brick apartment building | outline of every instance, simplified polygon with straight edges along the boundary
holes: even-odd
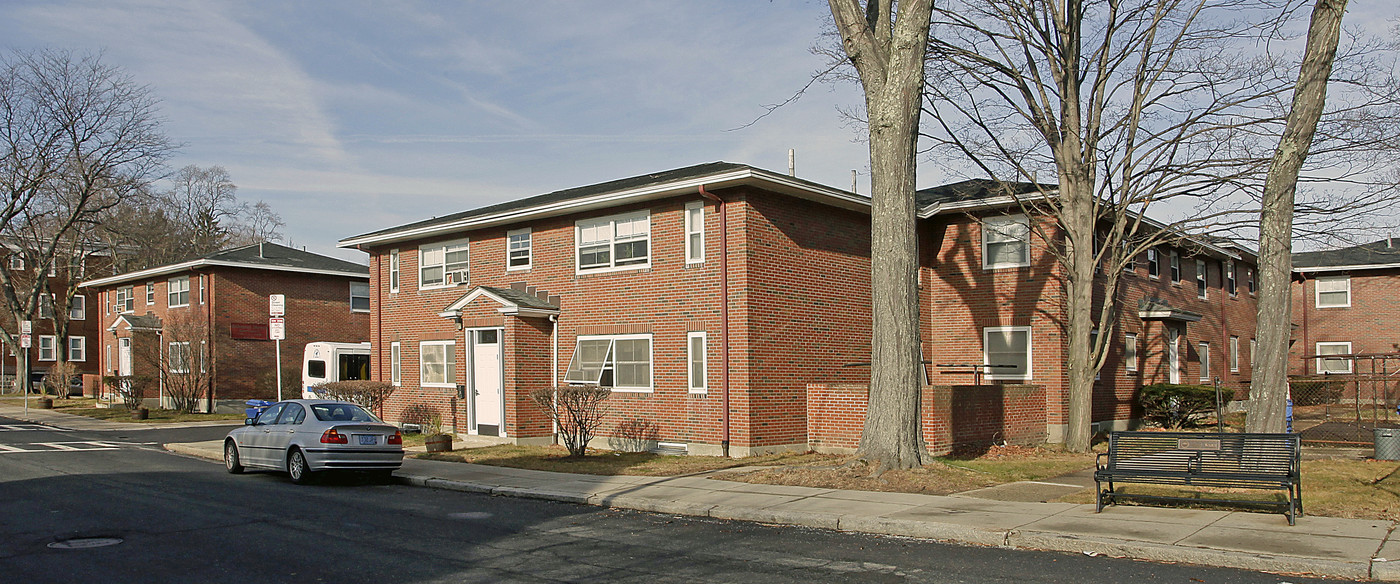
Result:
[[[522,442],[548,442],[553,430],[528,396],[529,390],[567,383],[597,383],[615,389],[601,439],[612,446],[673,448],[704,454],[850,448],[859,435],[870,347],[869,198],[750,166],[720,162],[564,190],[347,238],[339,243],[370,254],[370,324],[375,376],[399,385],[384,413],[390,421],[421,421],[436,416],[460,432],[501,435]],[[926,392],[926,436],[932,449],[944,452],[959,440],[1056,439],[1064,433],[1066,377],[1057,266],[1033,238],[1013,199],[974,181],[919,192],[923,348],[932,384]],[[1250,376],[1243,344],[1253,337],[1253,257],[1245,250],[1204,239],[1146,253],[1122,285],[1120,326],[1111,332],[1114,351],[1095,390],[1094,420],[1117,428],[1134,419],[1133,390],[1148,382],[1215,378],[1237,388]],[[977,380],[970,372],[990,363],[1009,364]]]
[[[1338,249],[1293,254],[1292,318],[1295,326],[1290,357],[1290,375],[1372,373],[1371,355],[1376,357],[1376,373],[1384,365],[1393,374],[1400,362],[1400,301],[1400,241],[1388,238],[1374,242]],[[1331,359],[1324,355],[1339,355]]]
[[[41,379],[57,362],[66,361],[75,365],[78,374],[96,374],[99,370],[99,364],[91,349],[97,342],[102,323],[95,315],[96,298],[89,291],[81,289],[70,299],[65,298],[70,279],[110,272],[110,257],[105,251],[89,250],[82,261],[72,266],[56,264],[48,268],[45,281],[48,292],[41,296],[37,312],[32,320],[32,334],[28,357],[32,379]],[[22,278],[38,276],[39,269],[20,247],[10,242],[0,246],[11,274]],[[0,376],[8,382],[17,371],[17,347],[7,346],[0,340]],[[19,328],[10,314],[3,315],[3,326],[18,338]],[[62,320],[67,324],[66,334],[60,334]]]
[[[104,322],[98,356],[103,374],[159,377],[163,360],[166,372],[195,366],[208,373],[207,396],[201,399],[202,408],[212,403],[217,411],[242,411],[244,399],[277,397],[276,362],[282,369],[283,398],[299,397],[303,346],[312,341],[361,342],[368,340],[370,308],[366,266],[271,243],[264,243],[224,250],[183,262],[83,282],[97,297],[91,316]],[[286,339],[281,342],[281,363],[277,363],[275,344],[269,337],[269,295],[286,295]],[[145,397],[154,402],[162,388],[157,385]]]

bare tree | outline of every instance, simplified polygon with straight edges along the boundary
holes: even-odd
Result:
[[[917,279],[918,259],[915,206],[915,159],[932,0],[867,0],[863,8],[858,0],[828,0],[845,53],[858,75],[864,91],[872,175],[871,243],[872,323],[872,361],[868,411],[858,452],[860,457],[874,464],[874,472],[922,466],[926,457],[921,425],[921,371],[918,326]]]
[[[235,245],[249,245],[264,242],[282,240],[284,236],[280,230],[286,225],[279,216],[266,201],[260,200],[256,204],[245,206],[232,228],[231,243]]]
[[[200,400],[210,394],[211,377],[209,371],[208,350],[211,333],[208,321],[203,313],[198,311],[173,312],[163,320],[158,338],[161,346],[153,350],[137,352],[138,358],[143,361],[147,370],[157,372],[157,383],[173,410],[192,413],[199,404]]]
[[[1248,432],[1285,432],[1285,402],[1288,390],[1287,371],[1288,346],[1291,335],[1291,260],[1294,196],[1298,179],[1324,110],[1329,80],[1338,48],[1342,19],[1348,0],[1317,0],[1312,14],[1303,61],[1301,65],[1286,126],[1272,160],[1263,190],[1263,207],[1260,217],[1260,295],[1257,307],[1258,352],[1246,426]]]
[[[1258,41],[1275,38],[1294,13],[1296,0],[949,0],[935,10],[929,60],[926,137],[934,157],[962,162],[979,175],[1038,184],[1030,195],[1015,197],[1024,212],[1052,220],[1030,223],[1033,232],[1059,264],[1065,300],[1063,315],[1056,315],[1068,341],[1068,448],[1081,451],[1089,448],[1092,381],[1106,360],[1108,343],[1118,317],[1118,286],[1122,268],[1149,249],[1205,227],[1218,231],[1245,225],[1255,206],[1267,161],[1267,136],[1274,135],[1285,117],[1279,105],[1292,88],[1281,72],[1289,60],[1258,50]],[[1397,135],[1397,125],[1353,123],[1394,103],[1378,92],[1335,113],[1328,148],[1363,159]],[[1161,224],[1146,219],[1149,211],[1179,197],[1200,207],[1189,218]],[[1384,197],[1373,196],[1370,205],[1387,203]]]
[[[191,255],[197,255],[219,250],[229,243],[231,223],[243,213],[243,205],[238,202],[236,194],[237,188],[228,172],[221,165],[204,168],[193,165],[187,165],[179,170],[171,179],[172,187],[165,195],[167,208],[174,210],[178,219],[190,232]]]
[[[7,194],[7,207],[0,212],[0,236],[25,262],[0,262],[0,291],[4,308],[15,321],[32,320],[48,290],[48,277],[62,260],[73,235],[90,229],[102,214],[150,183],[174,147],[160,131],[155,100],[146,87],[137,85],[122,70],[103,63],[99,55],[51,50],[13,53],[1,61],[0,101],[1,121],[0,180]],[[26,380],[30,366],[23,350],[18,361],[17,379]],[[14,331],[0,328],[0,338],[14,346]]]

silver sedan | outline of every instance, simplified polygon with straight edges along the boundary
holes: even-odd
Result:
[[[306,483],[318,472],[328,470],[370,471],[386,479],[401,466],[404,453],[401,434],[397,428],[380,420],[357,404],[329,400],[297,399],[275,403],[256,417],[245,420],[245,425],[230,432],[224,443],[224,459],[229,473],[241,473],[245,469],[267,469],[287,472],[294,483]]]

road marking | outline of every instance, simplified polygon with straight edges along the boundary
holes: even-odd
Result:
[[[55,442],[33,443],[17,445],[10,445],[0,444],[0,454],[21,453],[106,451],[121,449],[122,444],[98,441],[77,441],[75,442]],[[27,447],[41,446],[45,448],[24,448]]]
[[[0,424],[0,432],[9,431],[56,431],[67,432],[72,430],[64,428],[53,427],[36,424]]]

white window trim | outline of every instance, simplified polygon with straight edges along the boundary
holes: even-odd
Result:
[[[79,320],[86,320],[86,297],[80,293],[75,295],[70,299],[68,309],[68,317],[70,321]]]
[[[526,228],[516,229],[507,231],[505,240],[506,244],[506,271],[528,271],[532,269],[533,265],[533,235],[532,228]],[[511,266],[511,260],[512,256],[511,237],[525,234],[527,244],[525,248],[526,254],[526,264],[519,266]]]
[[[417,277],[419,290],[427,290],[451,288],[467,283],[470,279],[470,239],[458,239],[460,240],[447,241],[419,246],[418,253],[418,273]],[[464,248],[468,254],[467,262],[468,266],[466,279],[461,282],[449,280],[448,275],[446,256],[448,249],[456,247]],[[423,285],[422,271],[427,267],[441,267],[443,271],[443,283],[434,285]],[[443,263],[429,266],[424,263],[424,252],[441,248],[443,252]]]
[[[192,364],[191,345],[190,341],[170,341],[167,348],[168,372],[175,374],[186,374],[190,373]],[[179,346],[181,357],[183,361],[183,367],[177,367],[177,362],[175,358],[176,349]]]
[[[1197,299],[1208,299],[1209,295],[1209,288],[1207,263],[1202,259],[1195,260],[1196,272],[1195,282],[1197,289]]]
[[[1172,384],[1181,384],[1180,333],[1175,329],[1168,329],[1167,334],[1167,347],[1166,362],[1168,377],[1168,382]]]
[[[206,277],[204,274],[200,274],[198,278],[199,286],[199,304],[204,305],[206,301]]]
[[[114,292],[114,304],[121,303],[116,310],[118,314],[131,314],[135,313],[134,291],[134,286],[126,286],[117,288]],[[125,295],[126,301],[131,302],[132,308],[128,309],[124,308],[126,302],[122,300],[123,294],[120,293],[124,290],[128,291]]]
[[[982,266],[984,270],[992,270],[1025,267],[1031,265],[1030,234],[1030,226],[1028,217],[1023,214],[983,218],[981,228],[981,244]],[[1018,224],[1024,226],[1026,235],[1022,243],[1025,247],[1024,260],[1017,262],[1005,262],[993,264],[989,262],[988,246],[990,242],[988,237],[989,229],[999,225],[1009,225]]]
[[[1351,283],[1350,276],[1332,276],[1328,277],[1319,277],[1314,280],[1314,306],[1319,309],[1326,308],[1349,308],[1352,304]],[[1345,282],[1346,302],[1342,304],[1323,304],[1321,300],[1322,289],[1319,285],[1322,281],[1337,282],[1335,281]]]
[[[1320,349],[1324,346],[1341,346],[1346,348],[1344,354],[1348,354],[1352,353],[1352,342],[1319,342],[1315,343],[1315,350],[1314,354],[1321,354]],[[1346,370],[1342,371],[1330,372],[1334,374],[1349,374],[1353,373],[1353,361],[1347,358],[1346,363]],[[1319,357],[1315,359],[1315,370],[1319,375],[1324,373],[1322,365],[1325,358]]]
[[[399,249],[391,249],[389,255],[389,271],[390,293],[398,293],[400,288],[401,274],[401,261]]]
[[[1225,282],[1226,290],[1231,297],[1238,297],[1237,267],[1233,260],[1225,260]]]
[[[46,362],[57,360],[57,337],[53,335],[38,335],[37,360]],[[48,349],[49,355],[46,359],[44,350],[45,341],[48,341]]]
[[[1137,345],[1138,338],[1136,333],[1126,333],[1124,339],[1124,360],[1125,370],[1129,372],[1136,372],[1139,366],[1138,362],[1139,358],[1138,354]]]
[[[574,354],[570,360],[570,366],[577,354],[580,341],[597,340],[609,340],[614,342],[622,340],[638,340],[645,339],[649,341],[650,378],[647,386],[611,386],[612,391],[623,393],[646,393],[654,390],[656,376],[655,343],[652,333],[645,333],[641,334],[601,335],[579,335],[575,341]],[[580,383],[578,382],[570,382],[566,380],[566,383]],[[614,382],[617,375],[614,371]],[[567,364],[565,374],[567,375]]]
[[[400,342],[392,342],[390,345],[390,370],[391,384],[397,387],[402,384],[402,350]]]
[[[1228,360],[1230,372],[1237,373],[1240,371],[1239,346],[1239,337],[1235,336],[1231,336],[1229,339],[1229,351]]]
[[[1147,269],[1149,278],[1154,279],[1160,279],[1161,275],[1161,263],[1162,255],[1156,248],[1149,248],[1146,252],[1146,257]],[[1155,264],[1155,274],[1153,267]]]
[[[687,353],[686,368],[689,392],[696,394],[703,394],[708,392],[708,345],[706,332],[688,332],[686,342]],[[701,349],[699,357],[701,368],[701,377],[698,384],[693,375],[692,366],[697,356],[693,353],[692,341],[696,338],[700,339]]]
[[[365,287],[365,294],[362,296],[368,305],[371,298],[371,289],[367,282],[350,281],[349,284],[349,305],[352,313],[368,313],[372,310],[369,306],[363,309],[354,308],[354,299],[357,297],[355,293],[355,288],[358,283]]]
[[[85,362],[87,353],[86,348],[86,338],[82,336],[70,336],[66,347],[67,353],[67,361],[72,362]],[[77,341],[78,355],[76,358],[74,351],[74,341]]]
[[[651,268],[651,260],[654,256],[655,248],[651,230],[650,209],[632,212],[580,220],[575,222],[575,243],[573,255],[573,260],[576,275],[628,271],[646,269]],[[632,220],[638,218],[647,218],[647,235],[646,239],[648,249],[646,261],[619,266],[616,262],[616,223],[622,220]],[[604,222],[609,222],[612,233],[608,240],[609,250],[609,266],[583,268],[579,260],[582,247],[582,229],[584,224]]]
[[[423,341],[419,343],[419,385],[422,387],[431,387],[454,388],[456,384],[455,365],[455,340],[450,341]],[[451,376],[452,381],[448,382],[428,382],[424,381],[424,359],[423,361],[424,348],[430,346],[445,346],[447,351],[452,353],[454,357],[452,366],[453,370]],[[444,377],[447,377],[446,370]]]
[[[150,281],[146,283],[146,302],[147,306],[151,306],[155,304],[155,281]]]
[[[700,201],[686,203],[684,208],[685,236],[685,256],[687,265],[701,264],[705,263],[705,224],[706,224],[704,203]],[[691,242],[691,235],[699,235],[698,250]],[[693,214],[697,209],[699,213],[698,226],[693,219]]]
[[[983,342],[982,349],[984,365],[989,365],[989,354],[987,350],[989,333],[1018,332],[1025,331],[1027,340],[1026,353],[1026,371],[1024,375],[1004,374],[997,374],[995,369],[987,368],[984,378],[988,380],[1013,380],[1028,381],[1033,378],[1033,338],[1032,327],[1026,326],[1001,326],[997,327],[983,327]]]
[[[1182,273],[1180,259],[1180,254],[1174,250],[1168,251],[1168,276],[1170,281],[1175,284],[1179,284],[1182,279]]]
[[[1206,342],[1198,342],[1198,352],[1200,364],[1200,374],[1199,379],[1203,382],[1208,382],[1212,380],[1211,371],[1210,343]]]
[[[186,307],[190,305],[189,297],[190,297],[190,276],[178,276],[167,280],[167,306],[170,308]],[[185,284],[184,292],[185,296],[185,302],[177,304],[173,301],[179,293],[171,284],[182,279]]]
[[[39,319],[53,319],[55,315],[55,311],[56,295],[51,293],[40,293],[39,298],[38,315]]]

